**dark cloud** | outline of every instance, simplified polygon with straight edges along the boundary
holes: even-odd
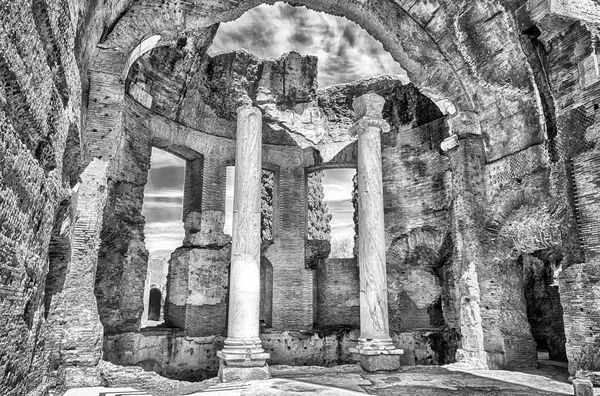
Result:
[[[227,51],[243,48],[261,57],[278,57],[287,52],[294,50],[307,55],[316,55],[319,59],[319,86],[325,86],[353,81],[382,74],[406,74],[384,49],[382,45],[356,24],[346,19],[310,10],[304,7],[294,7],[280,2],[274,5],[261,5],[250,10],[237,20],[221,25],[210,51],[214,52]]]

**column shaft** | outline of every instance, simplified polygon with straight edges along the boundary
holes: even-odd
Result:
[[[386,340],[390,341],[388,315],[384,222],[380,127],[370,126],[359,132],[358,145],[358,190],[359,196],[358,207],[360,223],[358,239],[359,247],[359,255],[358,259],[360,275],[360,313],[361,339],[370,340]]]
[[[262,117],[259,109],[251,107],[243,107],[238,110],[236,145],[235,188],[234,193],[232,251],[230,274],[228,333],[223,352],[226,360],[231,355],[245,356],[264,353],[259,336],[260,284],[260,268],[261,226],[260,222],[262,149]]]
[[[380,132],[387,132],[391,129],[381,115],[385,101],[382,97],[373,93],[369,93],[354,100],[353,105],[358,119],[352,131],[358,134],[358,214],[359,218],[358,245],[358,255],[360,286],[360,334],[358,346],[349,350],[365,371],[396,370],[400,367],[399,355],[404,351],[396,349],[389,334],[385,240],[381,148]]]

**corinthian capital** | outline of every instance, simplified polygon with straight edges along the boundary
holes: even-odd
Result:
[[[350,136],[357,136],[361,131],[365,131],[370,127],[375,127],[380,129],[382,133],[390,132],[390,126],[387,121],[382,118],[361,117],[351,128],[350,131]]]
[[[385,102],[383,97],[372,92],[353,99],[353,106],[356,116],[356,121],[349,133],[353,136],[357,135],[359,131],[368,129],[370,127],[377,127],[384,133],[390,131],[390,126],[383,118],[382,113]]]

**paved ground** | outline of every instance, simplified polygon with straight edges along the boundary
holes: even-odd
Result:
[[[532,369],[520,371],[468,370],[456,365],[441,367],[426,366],[406,367],[397,372],[387,373],[364,373],[358,366],[348,365],[329,368],[278,366],[272,367],[273,379],[265,381],[256,381],[243,384],[215,384],[203,392],[193,394],[193,396],[299,396],[315,395],[324,396],[352,396],[368,394],[386,396],[447,396],[451,395],[472,396],[538,396],[573,395],[573,388],[567,381],[568,376],[564,367],[545,364],[539,369]],[[151,394],[129,388],[113,389],[95,388],[69,390],[65,396],[140,396]],[[600,389],[595,389],[596,395],[600,395]]]

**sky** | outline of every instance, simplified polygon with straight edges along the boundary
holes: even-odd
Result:
[[[237,50],[242,47],[260,57],[278,57],[294,49],[304,55],[316,55],[318,59],[318,79],[320,88],[385,74],[407,75],[384,49],[382,45],[356,24],[346,19],[310,10],[304,7],[292,7],[282,2],[274,5],[261,5],[250,10],[235,21],[221,24],[209,53]],[[149,251],[172,250],[180,246],[184,236],[182,220],[183,186],[185,161],[158,149],[153,149],[148,183],[146,187],[142,214],[146,217],[146,246]],[[332,214],[332,238],[345,238],[354,234],[352,216],[351,191],[353,170],[328,170],[323,181],[326,202]],[[233,192],[233,166],[228,171],[225,232],[230,233]]]
[[[235,50],[243,48],[262,58],[277,57],[294,49],[304,55],[316,55],[318,59],[318,79],[320,87],[349,82],[369,77],[386,74],[407,75],[398,63],[394,61],[390,54],[384,50],[382,45],[356,24],[348,19],[310,10],[304,7],[294,7],[280,2],[273,5],[261,5],[250,10],[234,21],[221,24],[209,53]]]

